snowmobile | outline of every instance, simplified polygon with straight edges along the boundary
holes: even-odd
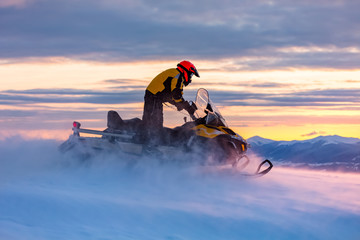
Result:
[[[249,165],[250,160],[246,153],[250,146],[245,139],[229,128],[224,118],[209,97],[209,92],[202,88],[197,91],[196,99],[194,103],[197,108],[194,114],[190,116],[193,120],[188,122],[185,116],[185,123],[181,126],[170,128],[164,127],[158,135],[156,144],[151,144],[148,142],[143,142],[139,136],[142,129],[142,120],[138,118],[123,120],[116,111],[109,111],[107,118],[107,128],[103,131],[82,128],[79,122],[73,122],[73,134],[60,147],[61,152],[66,152],[75,150],[82,153],[84,157],[100,151],[118,151],[138,155],[152,155],[163,158],[171,159],[176,153],[193,152],[200,153],[202,159],[201,164],[208,166],[231,166],[232,169],[241,170],[245,169]],[[260,163],[253,174],[244,173],[244,175],[259,176],[265,175],[272,169],[273,165],[268,159]],[[80,133],[91,135],[99,135],[102,137],[96,137],[80,136]],[[262,169],[265,164],[269,165],[264,169]]]

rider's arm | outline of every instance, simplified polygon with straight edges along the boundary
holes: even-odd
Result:
[[[172,101],[179,111],[187,107],[188,103],[188,102],[184,100],[183,95],[183,85],[182,80],[180,74],[179,74],[173,78],[171,84],[171,93]]]
[[[184,100],[183,95],[183,82],[180,76],[180,74],[172,79],[171,87],[172,97],[174,104],[177,108],[180,111],[184,109],[189,112],[190,115],[193,115],[196,109],[197,109],[195,105],[193,104],[190,105],[188,101]]]

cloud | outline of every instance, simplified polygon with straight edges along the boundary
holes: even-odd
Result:
[[[122,88],[120,88],[116,91],[112,90],[104,91],[89,90],[67,89],[41,89],[19,90],[12,90],[4,91],[0,92],[0,100],[8,102],[8,105],[21,105],[27,103],[82,103],[105,104],[132,103],[141,101],[144,93],[144,89],[132,90],[125,90]]]
[[[359,49],[358,33],[352,29],[360,29],[360,18],[357,11],[360,5],[353,1],[322,1],[318,2],[278,1],[242,1],[230,0],[220,4],[216,1],[190,1],[172,2],[159,0],[155,1],[130,1],[126,0],[118,1],[108,0],[104,1],[86,0],[71,1],[67,0],[55,0],[51,1],[33,1],[21,8],[0,7],[0,26],[2,33],[0,37],[0,58],[8,58],[60,56],[101,61],[125,61],[151,59],[191,58],[196,59],[219,59],[242,56],[251,57],[251,61],[239,61],[238,66],[246,69],[304,67],[356,68],[359,61],[359,55],[348,49]],[[293,47],[307,49],[307,52],[283,51]],[[318,51],[318,49],[337,49],[337,51]]]
[[[114,84],[122,86],[132,87],[134,88],[138,87],[142,87],[142,88],[148,84],[150,82],[145,80],[129,79],[107,79],[109,80],[104,80],[99,83],[102,84]],[[135,82],[136,84],[136,85],[134,84]]]
[[[222,86],[239,87],[243,87],[262,88],[282,88],[291,86],[294,84],[289,83],[285,83],[267,82],[263,82],[259,81],[247,82],[243,81],[239,82],[214,82],[216,81],[210,82],[204,81],[198,82],[200,81],[195,81],[191,83],[191,87],[205,87],[203,86],[211,87],[215,86],[215,87],[220,85]]]
[[[0,8],[17,7],[17,8],[21,7],[25,7],[26,6],[32,2],[36,0],[2,0],[0,3]]]
[[[306,134],[300,135],[303,137],[307,137],[317,135],[327,134],[326,133],[325,131],[318,131],[320,132],[316,131],[311,132]]]
[[[3,109],[0,109],[0,130],[5,131],[11,129],[14,133],[23,129],[35,130],[48,129],[46,130],[67,129],[71,130],[70,125],[72,121],[77,120],[81,121],[85,119],[91,127],[101,128],[105,128],[106,124],[106,114],[108,110],[117,110],[122,116],[126,112],[125,119],[141,116],[142,110],[142,104],[144,93],[143,89],[136,90],[119,88],[115,90],[111,89],[101,91],[76,89],[37,89],[0,91],[0,105]]]
[[[238,105],[245,106],[307,106],[311,107],[322,106],[324,107],[329,106],[335,107],[336,106],[357,106],[360,101],[360,89],[326,89],[324,90],[314,90],[294,92],[280,93],[275,92],[271,93],[236,91],[211,91],[211,97],[214,101],[225,105],[226,106],[234,106]]]
[[[335,125],[339,124],[358,125],[357,113],[360,108],[360,89],[335,89],[293,90],[297,88],[289,88],[286,92],[283,88],[280,94],[272,89],[282,87],[282,84],[261,82],[257,83],[247,82],[235,83],[233,87],[230,82],[223,84],[219,83],[210,86],[209,93],[212,100],[224,114],[231,127],[245,127],[254,128],[266,126],[302,126],[312,124],[326,124]],[[88,123],[87,128],[106,128],[106,113],[110,110],[117,110],[124,119],[136,117],[142,118],[144,87],[130,79],[110,79],[99,82],[103,90],[73,89],[68,88],[48,89],[10,90],[0,91],[0,127],[2,131],[10,130],[14,132],[21,130],[34,129],[70,129],[72,121],[76,120]],[[182,124],[182,115],[177,112],[173,114],[165,107],[166,117],[166,126],[176,126]],[[196,94],[196,89],[190,88],[185,91],[185,99],[192,100]],[[315,131],[301,136],[307,136],[324,133]],[[216,90],[220,87],[225,86],[231,90]]]
[[[324,107],[328,106],[335,107],[357,108],[360,101],[360,89],[332,89],[299,91],[291,91],[283,93],[279,93],[248,91],[229,91],[210,89],[210,95],[212,100],[217,103],[226,106],[295,106]],[[106,80],[106,82],[116,85],[111,85],[106,89],[98,91],[94,90],[68,89],[40,89],[18,90],[12,90],[0,91],[0,100],[4,105],[19,106],[28,103],[80,103],[103,104],[114,104],[135,103],[142,102],[145,87],[137,85],[130,85],[128,80],[119,80]],[[262,83],[259,85],[256,84],[250,85],[256,88],[261,87],[267,87],[269,88],[282,86],[275,83]],[[196,96],[197,89],[188,89],[185,93],[189,96]],[[239,85],[235,82],[234,86]]]
[[[14,117],[18,118],[22,118],[36,115],[36,112],[32,111],[14,110],[0,110],[0,120],[3,119],[13,118]]]

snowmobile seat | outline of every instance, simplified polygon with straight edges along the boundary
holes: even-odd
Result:
[[[119,129],[123,128],[124,124],[124,122],[116,111],[110,110],[107,115],[107,127],[110,128],[115,129]]]
[[[137,130],[141,122],[142,121],[138,118],[134,118],[127,120],[123,120],[116,111],[111,110],[108,112],[107,119],[107,127],[110,129],[117,130],[121,130],[129,132],[133,132]]]

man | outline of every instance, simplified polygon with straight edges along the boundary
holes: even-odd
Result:
[[[192,63],[188,61],[182,61],[177,66],[177,68],[172,68],[164,71],[155,77],[148,86],[145,92],[144,100],[143,125],[147,141],[152,138],[157,136],[150,136],[153,134],[160,134],[163,127],[163,103],[167,102],[176,106],[178,111],[185,109],[191,115],[193,115],[196,109],[195,105],[190,103],[183,98],[183,87],[191,83],[191,79],[193,75],[200,77],[198,71]]]

